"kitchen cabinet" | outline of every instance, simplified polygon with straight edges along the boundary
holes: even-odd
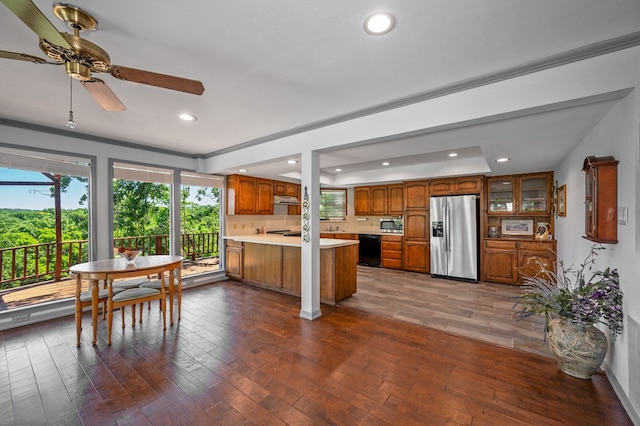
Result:
[[[370,215],[370,187],[354,187],[354,205],[355,215]]]
[[[359,234],[350,233],[336,232],[329,232],[325,233],[320,233],[320,238],[340,239],[351,240],[358,240],[359,238]]]
[[[518,282],[518,272],[517,267],[518,261],[517,246],[517,242],[513,241],[485,241],[484,258],[484,280],[487,281],[512,284]]]
[[[484,247],[484,255],[483,272],[485,281],[512,284],[525,284],[525,277],[545,276],[545,271],[555,271],[556,253],[556,241],[539,241],[525,240],[521,241],[495,240],[485,240]]]
[[[354,188],[354,205],[355,215],[402,215],[404,208],[404,184],[393,184],[391,185],[381,185],[357,187]]]
[[[242,280],[243,262],[243,243],[230,240],[226,240],[226,275],[233,279]]]
[[[404,183],[405,193],[405,210],[429,210],[429,182],[425,180],[421,180],[419,181],[408,181]]]
[[[486,179],[487,195],[487,214],[492,215],[525,216],[552,215],[552,197],[553,175],[551,171],[541,173],[490,177]]]
[[[370,215],[387,215],[387,186],[374,186],[370,188]]]
[[[403,266],[404,270],[424,273],[428,273],[430,265],[429,250],[429,242],[415,241],[409,241],[405,240],[403,246]]]
[[[585,174],[585,238],[594,242],[614,244],[618,243],[617,234],[617,166],[619,162],[612,157],[595,157],[591,156],[584,159],[583,170]]]
[[[397,215],[402,215],[404,211],[404,185],[402,184],[387,185],[387,214],[396,216]]]
[[[480,194],[482,190],[483,176],[466,176],[462,177],[456,177],[430,180],[430,196],[447,195],[470,194]]]
[[[227,177],[227,214],[234,215],[273,215],[274,195],[274,183],[272,180],[241,175],[231,175]]]
[[[256,178],[256,214],[263,215],[273,215],[274,211],[274,204],[273,181],[266,179]]]
[[[429,272],[429,234],[430,230],[429,221],[429,210],[406,210],[404,218],[403,266],[404,270],[427,273]]]
[[[403,237],[398,235],[382,235],[381,240],[381,266],[385,268],[398,269],[403,269]]]
[[[227,213],[231,215],[236,214],[241,215],[252,214],[256,214],[256,205],[257,185],[256,178],[250,176],[236,175],[231,175],[227,177]]]

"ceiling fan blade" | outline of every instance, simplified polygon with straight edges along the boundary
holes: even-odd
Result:
[[[70,45],[56,28],[38,8],[31,0],[0,0],[40,38],[45,40],[52,44],[68,49],[72,49]]]
[[[122,80],[145,84],[178,91],[196,95],[201,95],[205,90],[202,82],[163,74],[162,74],[115,65],[110,67],[110,72],[114,77]]]
[[[47,63],[47,61],[41,58],[22,53],[11,52],[5,51],[0,51],[0,58],[4,58],[9,59],[26,61],[40,64]]]
[[[89,93],[94,99],[104,110],[117,112],[126,110],[126,108],[105,82],[99,79],[94,78],[86,81],[81,81],[82,84]]]

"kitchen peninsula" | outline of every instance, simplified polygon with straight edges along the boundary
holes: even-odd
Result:
[[[231,278],[245,283],[270,289],[297,296],[301,295],[301,237],[269,234],[252,234],[250,235],[226,236],[226,273]],[[334,304],[356,293],[356,267],[358,260],[358,245],[360,241],[320,238],[320,298],[323,303]]]

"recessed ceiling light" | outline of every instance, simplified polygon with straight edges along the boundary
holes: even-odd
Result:
[[[384,162],[383,161],[382,166],[386,166],[390,165],[390,162]]]
[[[244,173],[249,171],[246,169],[238,169],[238,172],[241,172]]]
[[[297,164],[298,162],[297,160],[291,159],[286,161],[288,162],[286,163],[291,164]]]
[[[504,158],[499,158],[494,161],[498,162],[506,162],[510,160],[509,158],[503,157]]]
[[[457,157],[458,155],[457,153],[453,152],[449,154],[449,157]]]
[[[196,121],[197,119],[194,115],[186,113],[179,114],[179,116],[180,120],[188,121]]]
[[[340,168],[336,168],[335,171],[338,172],[342,171],[342,169]]]
[[[367,16],[363,23],[363,27],[365,31],[369,34],[374,35],[380,35],[388,33],[395,25],[395,21],[394,17],[390,13],[378,11],[379,12],[374,12]]]

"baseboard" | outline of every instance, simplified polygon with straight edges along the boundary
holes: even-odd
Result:
[[[629,399],[613,373],[606,365],[604,369],[609,381],[625,410],[629,416],[632,422],[636,426],[640,426],[640,410],[636,407],[633,404]]]

